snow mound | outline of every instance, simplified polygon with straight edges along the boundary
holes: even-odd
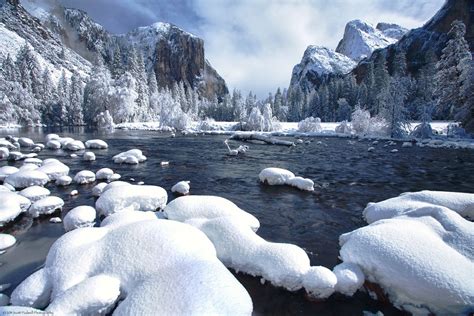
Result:
[[[131,149],[131,150],[115,155],[113,158],[114,163],[118,163],[137,164],[146,161],[147,158],[143,154],[141,150],[137,149]]]
[[[271,167],[273,168],[266,168],[261,171],[259,175],[260,182],[270,185],[289,185],[297,188],[301,190],[310,191],[314,191],[314,183],[312,180],[300,177],[296,177],[291,171],[284,169]]]
[[[54,196],[49,196],[44,198],[33,203],[29,209],[28,208],[28,212],[31,216],[35,218],[40,216],[41,215],[48,215],[54,213],[56,210],[61,209],[64,204],[64,202],[61,198]]]
[[[0,159],[7,159],[9,156],[9,149],[4,147],[0,147]]]
[[[95,181],[95,174],[91,171],[87,170],[83,170],[79,172],[74,176],[74,182],[78,183],[79,184],[86,184],[91,183]]]
[[[66,142],[65,146],[65,149],[72,151],[77,151],[86,149],[85,148],[85,146],[83,142],[78,140],[72,140],[74,141]]]
[[[61,186],[67,186],[71,184],[72,182],[72,178],[70,176],[64,175],[66,176],[61,176],[56,179],[56,185]]]
[[[47,142],[53,140],[59,140],[60,138],[60,136],[56,134],[52,133],[51,134],[47,134],[45,138],[46,143]]]
[[[87,140],[85,143],[86,148],[95,149],[106,149],[108,148],[108,144],[104,141],[99,139],[95,139],[91,140]]]
[[[94,208],[90,206],[78,206],[69,211],[64,218],[63,222],[65,230],[68,231],[83,227],[90,227],[94,226],[96,217],[96,212]]]
[[[0,227],[11,221],[12,221],[28,208],[32,203],[26,198],[22,196],[12,192],[0,191]]]
[[[311,267],[309,259],[305,251],[296,245],[281,243],[274,243],[266,241],[255,233],[244,218],[235,216],[226,216],[222,217],[206,218],[198,217],[189,219],[184,222],[192,225],[204,232],[213,243],[216,249],[218,258],[228,267],[255,276],[260,276],[274,285],[283,287],[291,291],[295,291],[304,287],[308,295],[317,298],[326,298],[333,293],[337,280],[336,276],[329,270],[323,267]]]
[[[363,286],[365,279],[365,277],[361,269],[357,265],[350,263],[346,263],[344,262],[334,267],[333,271],[337,278],[337,283],[335,289],[336,291],[351,297],[357,290]]]
[[[95,161],[96,159],[96,157],[94,153],[92,152],[85,152],[83,155],[83,160],[86,161]]]
[[[468,193],[449,192],[439,191],[426,191],[410,193],[404,193],[397,197],[389,199],[376,203],[369,203],[362,213],[365,219],[369,224],[382,219],[392,218],[396,216],[403,215],[424,206],[435,205],[443,206],[450,209],[460,214],[461,216],[474,219],[474,194]]]
[[[50,195],[50,191],[47,189],[43,187],[39,186],[32,186],[27,188],[26,188],[19,192],[19,194],[27,198],[32,202],[35,202],[41,199]]]
[[[171,188],[171,190],[173,193],[177,193],[183,195],[188,195],[190,191],[190,184],[189,186],[190,181],[181,181],[177,183]]]
[[[11,185],[17,189],[22,188],[26,188],[30,186],[42,186],[51,181],[47,174],[38,169],[36,170],[27,170],[19,171],[13,174],[12,174],[5,178],[4,182]]]
[[[12,246],[16,243],[16,239],[14,236],[7,234],[0,233],[0,251],[4,250],[11,247]]]
[[[426,204],[414,209],[408,213],[391,218],[379,220],[367,226],[340,236],[340,256],[344,262],[359,265],[369,281],[379,284],[388,295],[392,303],[396,306],[414,313],[445,315],[443,314],[468,314],[474,305],[474,280],[471,275],[474,270],[474,223],[467,221],[457,213],[443,206]],[[401,210],[394,214],[404,214],[404,205],[400,204]]]
[[[60,315],[74,313],[79,315],[106,313],[118,303],[113,315],[178,315],[201,314],[206,315],[217,314],[250,315],[252,311],[252,301],[244,288],[217,258],[215,248],[204,234],[191,226],[176,222],[157,219],[154,213],[146,212],[122,212],[111,216],[104,220],[101,227],[80,228],[67,233],[58,239],[50,249],[44,267],[33,274],[21,283],[13,292],[11,298],[12,304],[38,308],[42,308]]]
[[[39,171],[43,172],[47,174],[51,180],[56,180],[61,177],[63,176],[67,176],[69,173],[69,167],[57,159],[51,158],[43,161],[42,166],[37,169]]]
[[[98,180],[108,180],[114,173],[114,171],[112,169],[108,168],[103,168],[99,170],[95,173],[97,181]]]
[[[102,193],[104,189],[108,184],[104,182],[102,182],[93,187],[92,191],[92,195],[95,197],[99,197]]]
[[[195,195],[191,196],[185,196],[177,198],[170,202],[164,209],[165,218],[182,222],[185,222],[186,220],[198,218],[209,219],[227,216],[238,217],[249,227],[254,231],[257,231],[260,226],[258,219],[249,213],[241,209],[231,201],[221,197],[215,196],[200,196]]]
[[[49,149],[56,150],[61,148],[61,143],[57,140],[49,140],[48,142],[47,140],[46,147]]]
[[[162,188],[158,186],[145,185],[141,186],[133,185],[117,185],[114,187],[106,188],[110,185],[118,183],[119,182],[113,182],[106,187],[96,202],[96,208],[98,213],[105,216],[125,210],[144,211],[154,211],[165,208],[167,200],[167,192]]]
[[[113,188],[121,186],[128,186],[133,185],[129,183],[124,181],[114,181],[116,182],[109,183],[104,187],[102,192],[104,192]]]
[[[2,166],[4,167],[0,167],[0,181],[4,181],[6,177],[15,173],[19,171],[19,169],[15,167],[11,166]]]

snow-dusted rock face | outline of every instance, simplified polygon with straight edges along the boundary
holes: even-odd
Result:
[[[387,46],[394,43],[404,35],[408,30],[395,24],[379,23],[376,28],[370,24],[358,20],[354,20],[347,23],[345,29],[343,38],[339,43],[336,49],[336,52],[340,53],[356,61],[359,61],[364,58],[370,56],[373,51]]]
[[[98,213],[105,216],[123,211],[155,211],[165,207],[167,200],[167,191],[158,186],[145,185],[141,186],[135,185],[117,185],[109,188],[105,187],[96,203],[96,208]],[[116,184],[119,182],[114,182],[108,185]]]
[[[305,51],[302,59],[300,63],[294,66],[290,83],[290,87],[299,86],[303,91],[307,91],[315,85],[319,84],[324,76],[334,74],[345,74],[350,72],[357,64],[350,58],[326,47],[311,45]]]
[[[215,196],[201,196],[193,195],[191,196],[184,196],[173,200],[165,207],[164,211],[165,217],[169,219],[183,222],[190,219],[199,218],[209,219],[227,216],[239,217],[244,222],[254,231],[257,231],[260,226],[258,219],[249,213],[241,209],[231,201],[221,197]]]
[[[214,246],[204,234],[191,226],[176,222],[157,219],[154,213],[145,212],[123,212],[109,217],[102,222],[102,227],[76,229],[59,238],[51,247],[44,267],[23,281],[11,294],[11,304],[45,309],[56,314],[104,314],[118,303],[113,315],[169,315],[173,314],[188,315],[196,313],[208,315],[215,314],[250,315],[253,309],[250,297],[244,288],[232,275],[217,258]],[[124,300],[118,301],[119,296]]]
[[[473,194],[422,191],[422,192],[402,194],[400,197],[369,205],[369,213],[380,213],[379,219],[367,226],[340,236],[340,256],[344,262],[358,265],[369,281],[379,284],[387,294],[394,305],[414,313],[443,315],[468,314],[474,305],[474,280],[471,275],[474,270],[474,223],[462,218],[460,214],[468,215],[472,208]]]

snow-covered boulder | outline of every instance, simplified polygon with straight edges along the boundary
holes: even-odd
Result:
[[[430,205],[434,205],[446,207],[460,214],[461,216],[474,219],[474,194],[467,193],[436,191],[430,191],[427,190],[423,191],[408,193],[404,193],[397,197],[389,199],[376,203],[369,203],[362,213],[366,221],[370,224],[379,220],[391,218],[409,213],[409,212],[418,208]]]
[[[304,133],[308,133],[312,132],[312,133],[316,132],[317,133],[321,132],[322,129],[321,124],[321,120],[320,118],[308,117],[298,123],[298,131]]]
[[[46,143],[47,142],[51,140],[59,140],[60,138],[60,136],[56,134],[52,133],[48,134],[47,134],[45,138]]]
[[[422,123],[418,125],[414,128],[414,129],[410,134],[410,136],[421,139],[425,139],[430,138],[433,136],[433,131],[431,125],[428,123]]]
[[[13,246],[16,242],[16,238],[13,236],[8,234],[0,233],[0,251],[2,251]]]
[[[96,157],[94,153],[92,152],[85,152],[83,155],[83,160],[86,161],[95,161],[96,159]]]
[[[93,207],[89,206],[78,206],[69,211],[64,218],[63,224],[66,231],[70,231],[78,228],[85,227],[90,227],[94,226],[96,217],[96,211]]]
[[[440,205],[426,204],[405,213],[405,205],[401,202],[399,211],[392,212],[396,217],[379,220],[367,226],[340,236],[340,256],[344,262],[359,265],[368,280],[381,286],[394,305],[415,314],[457,315],[469,313],[474,305],[474,280],[471,275],[474,270],[474,223],[468,221],[452,210]],[[454,199],[453,205],[458,205],[460,199]]]
[[[214,246],[204,234],[191,226],[176,222],[156,219],[155,214],[147,212],[122,212],[111,216],[102,222],[102,227],[91,227],[76,229],[63,235],[54,243],[49,252],[44,267],[33,274],[21,283],[11,294],[11,304],[40,308],[59,315],[70,314],[85,315],[107,313],[118,303],[113,315],[187,315],[194,314],[211,315],[215,314],[250,315],[252,311],[252,301],[244,288],[217,258]]]
[[[39,168],[38,166],[34,164],[29,163],[27,164],[22,165],[19,169],[19,171],[23,171],[36,170]]]
[[[13,166],[2,166],[4,167],[0,167],[0,181],[4,181],[6,177],[19,171],[19,169]]]
[[[17,161],[23,159],[25,159],[25,155],[18,151],[10,151],[7,159],[10,161]]]
[[[92,194],[94,197],[98,197],[102,194],[103,190],[107,185],[107,184],[108,183],[102,182],[93,187],[92,192]]]
[[[121,177],[121,175],[117,173],[115,173],[111,175],[108,179],[108,181],[116,181],[120,179]]]
[[[305,178],[298,176],[296,177],[294,177],[287,180],[286,184],[297,188],[301,190],[308,191],[314,191],[314,182],[310,179]]]
[[[91,171],[87,170],[83,170],[79,172],[74,176],[74,182],[78,183],[79,184],[86,184],[91,183],[95,181],[95,174]]]
[[[309,295],[315,298],[325,298],[331,295],[334,291],[337,279],[333,272],[323,267],[311,267],[309,258],[304,250],[296,245],[281,243],[274,243],[266,241],[255,233],[244,218],[235,216],[225,216],[223,217],[206,218],[198,217],[189,219],[185,222],[198,228],[205,233],[215,246],[218,258],[227,266],[254,276],[259,276],[277,286],[283,287],[291,291],[295,291],[304,288]]]
[[[0,160],[3,159],[7,159],[9,156],[9,152],[10,152],[8,148],[2,147],[0,147]]]
[[[42,160],[38,158],[27,158],[22,162],[25,164],[34,164],[38,166],[41,166],[42,162]]]
[[[61,176],[56,179],[55,184],[59,186],[67,186],[71,184],[72,182],[72,178],[70,176],[64,175],[66,176]]]
[[[270,185],[282,185],[286,184],[288,180],[295,177],[295,175],[290,171],[285,169],[279,168],[265,168],[260,172],[259,177],[259,178],[262,183],[266,183]]]
[[[16,218],[30,206],[31,202],[26,198],[12,192],[0,191],[0,227],[5,225],[7,223],[12,221]],[[24,209],[20,203],[23,202]]]
[[[104,141],[99,139],[95,139],[91,140],[87,140],[85,143],[86,148],[95,149],[106,149],[108,148],[108,144]]]
[[[31,170],[19,171],[13,174],[12,174],[5,178],[4,182],[11,185],[17,189],[36,185],[43,186],[50,181],[50,179],[47,174],[38,170]]]
[[[113,158],[113,162],[118,163],[137,164],[143,162],[147,159],[143,154],[141,150],[137,149],[132,149],[125,152],[123,152],[114,156]]]
[[[129,183],[124,181],[115,181],[110,183],[109,183],[103,188],[102,192],[104,192],[113,188],[121,186],[129,186],[133,185]]]
[[[61,148],[61,143],[57,140],[49,140],[48,142],[47,140],[46,147],[49,149],[56,150]]]
[[[301,177],[296,177],[291,171],[284,169],[283,168],[271,168],[266,168],[261,171],[259,175],[260,182],[270,185],[289,185],[297,188],[301,190],[310,191],[314,191],[314,182],[310,179],[305,178]]]
[[[112,169],[108,168],[102,168],[96,172],[96,179],[99,180],[108,180],[114,173],[114,171]]]
[[[56,180],[61,177],[63,176],[67,176],[69,173],[69,167],[57,159],[51,158],[43,161],[42,165],[36,170],[43,172],[47,174],[51,180]]]
[[[33,140],[29,138],[23,137],[22,137],[18,139],[18,141],[21,147],[33,147],[35,144]]]
[[[39,186],[32,186],[27,188],[26,188],[19,192],[19,194],[27,198],[32,202],[35,202],[41,199],[50,195],[50,191],[47,189],[43,187]]]
[[[83,142],[78,140],[73,140],[75,141],[67,142],[65,145],[65,149],[72,151],[77,151],[86,149],[85,148],[85,146]]]
[[[96,208],[98,213],[105,216],[125,210],[144,211],[156,211],[165,207],[167,200],[167,191],[158,186],[145,185],[141,186],[131,185],[118,185],[109,189],[106,187],[96,202]],[[117,183],[116,181],[108,185]]]
[[[8,140],[1,138],[0,139],[0,147],[9,149],[10,150],[17,148]]]
[[[191,196],[183,196],[175,199],[168,204],[164,209],[165,217],[169,219],[184,222],[190,219],[200,218],[209,219],[228,216],[238,217],[249,226],[252,230],[257,231],[260,226],[258,219],[251,214],[243,210],[231,201],[218,196],[193,195]]]
[[[171,190],[174,194],[175,193],[182,195],[188,195],[190,190],[190,181],[181,181],[177,183],[171,188]]]
[[[35,218],[40,216],[41,215],[48,215],[53,213],[57,210],[60,210],[64,204],[64,202],[61,198],[54,196],[49,196],[37,201],[32,204],[28,211],[31,216]]]

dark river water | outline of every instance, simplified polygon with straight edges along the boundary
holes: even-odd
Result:
[[[58,158],[71,168],[70,176],[83,169],[95,171],[108,166],[122,175],[122,180],[128,181],[130,178],[167,189],[171,200],[170,187],[180,180],[191,180],[191,194],[218,195],[229,199],[258,218],[262,224],[257,234],[270,241],[293,243],[305,249],[310,257],[312,265],[322,265],[331,268],[338,264],[339,235],[365,225],[361,215],[366,203],[396,196],[403,192],[427,189],[466,192],[474,192],[474,151],[425,148],[401,148],[401,142],[394,147],[384,147],[384,141],[377,144],[374,152],[366,152],[372,142],[337,138],[310,138],[311,143],[291,147],[250,144],[250,149],[245,155],[228,156],[223,141],[227,136],[179,136],[172,138],[166,133],[121,130],[106,134],[78,129],[57,132],[61,135],[83,140],[101,138],[108,142],[109,150],[94,150],[98,160],[84,163],[80,158],[70,158],[70,152],[43,150],[38,158]],[[352,298],[335,295],[322,302],[309,302],[302,291],[293,293],[266,284],[262,286],[259,279],[238,273],[237,278],[245,285],[253,300],[255,314],[290,315],[300,314],[323,315],[362,315],[364,311],[376,312],[381,311],[388,316],[402,313],[389,304],[371,300],[367,294],[359,292]],[[3,230],[14,235],[19,243],[0,257],[0,284],[11,283],[11,288],[4,292],[8,295],[19,282],[41,266],[52,243],[64,233],[62,224],[52,224],[45,218],[34,221],[25,216]],[[315,192],[310,193],[283,186],[266,186],[259,183],[258,174],[265,167],[282,167],[316,182]],[[73,184],[63,189],[50,184],[46,187],[65,200],[63,214],[77,205],[94,205],[94,199],[90,193],[93,185],[80,186]],[[135,166],[114,164],[111,159],[114,154],[133,148],[140,148],[148,158],[146,162]],[[29,137],[38,142],[43,142],[47,131],[37,130],[0,131],[0,137],[9,134]],[[80,192],[78,196],[70,197],[69,192],[75,188]],[[160,165],[160,161],[169,161],[170,165],[164,168]],[[392,148],[397,148],[399,153],[389,153]],[[231,147],[237,147],[239,143],[231,142]],[[22,162],[9,163],[20,167]],[[0,166],[8,164],[4,160]]]

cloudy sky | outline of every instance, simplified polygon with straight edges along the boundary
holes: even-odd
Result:
[[[262,97],[279,87],[288,87],[293,66],[300,61],[306,47],[311,44],[323,45],[335,49],[343,34],[345,24],[350,20],[358,19],[375,24],[380,21],[396,23],[408,28],[414,28],[423,25],[443,4],[445,0],[166,0],[60,0],[64,5],[85,10],[98,22],[111,31],[117,33],[124,33],[136,27],[147,25],[157,21],[170,22],[204,39],[207,58],[227,82],[230,88],[237,88],[246,92],[252,90]]]

